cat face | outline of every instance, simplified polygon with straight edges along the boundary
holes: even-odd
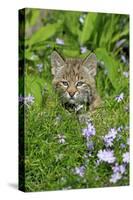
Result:
[[[92,54],[88,56],[85,60],[77,59],[68,59],[64,60],[58,53],[54,51],[51,56],[52,73],[54,77],[53,79],[53,83],[55,87],[55,88],[58,92],[63,103],[73,104],[77,105],[82,104],[90,104],[93,99],[93,96],[95,92],[95,82],[94,78],[96,74],[96,67],[97,63],[95,54]]]

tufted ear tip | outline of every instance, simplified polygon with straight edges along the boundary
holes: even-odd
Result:
[[[61,56],[57,51],[53,51],[51,55],[51,63],[52,69],[51,70],[53,75],[55,75],[59,68],[63,66],[64,66],[65,61],[64,60]]]
[[[97,59],[95,54],[93,53],[90,54],[90,55],[85,58],[82,65],[87,68],[88,72],[91,76],[95,76],[96,75],[97,65]]]

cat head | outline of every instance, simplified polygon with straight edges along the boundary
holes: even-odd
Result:
[[[54,51],[51,56],[51,63],[52,67],[51,69],[53,76],[53,84],[55,88],[59,93],[61,100],[65,103],[74,104],[78,105],[79,104],[89,103],[91,102],[93,97],[93,93],[95,92],[95,78],[97,67],[97,61],[96,57],[94,53],[92,53],[83,60],[81,59],[74,59],[70,58],[64,59],[55,51]]]

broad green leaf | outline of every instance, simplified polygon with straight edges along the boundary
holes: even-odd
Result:
[[[97,13],[88,13],[86,17],[85,22],[83,27],[83,31],[81,32],[79,40],[81,45],[85,44],[85,42],[86,42],[90,39],[91,35],[92,34],[94,29],[95,29],[95,24],[97,16]]]
[[[121,79],[120,81],[120,76],[118,71],[120,63],[109,54],[106,50],[107,49],[101,48],[97,48],[99,49],[96,49],[95,53],[96,53],[98,60],[102,60],[104,63],[106,70],[107,68],[108,76],[112,84],[116,91],[117,90],[118,90],[122,88],[123,81]]]
[[[112,43],[117,41],[123,37],[124,36],[128,36],[129,34],[129,27],[126,27],[126,29],[123,29],[125,30],[120,33],[115,34],[115,35],[112,39]]]
[[[73,35],[78,35],[79,31],[79,24],[80,26],[79,22],[79,18],[81,14],[80,12],[72,12],[70,11],[69,13],[65,13],[65,24],[69,30]]]
[[[42,27],[33,34],[29,40],[29,44],[32,45],[36,43],[38,43],[42,41],[44,41],[50,38],[51,37],[59,30],[61,26],[61,22],[57,22],[59,23],[49,24],[47,25]]]
[[[25,58],[29,60],[35,61],[39,60],[39,59],[38,55],[36,55],[32,52],[29,50],[25,50]]]

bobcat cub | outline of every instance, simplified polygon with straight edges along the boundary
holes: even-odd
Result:
[[[53,78],[53,84],[61,99],[62,104],[69,109],[70,108],[75,110],[76,111],[80,110],[83,106],[87,107],[89,110],[93,110],[99,106],[101,101],[99,95],[97,94],[95,82],[95,78],[97,67],[97,61],[96,57],[94,53],[91,53],[89,56],[82,60],[83,59],[68,58],[64,59],[55,51],[54,51],[51,56],[52,73],[54,77]]]

